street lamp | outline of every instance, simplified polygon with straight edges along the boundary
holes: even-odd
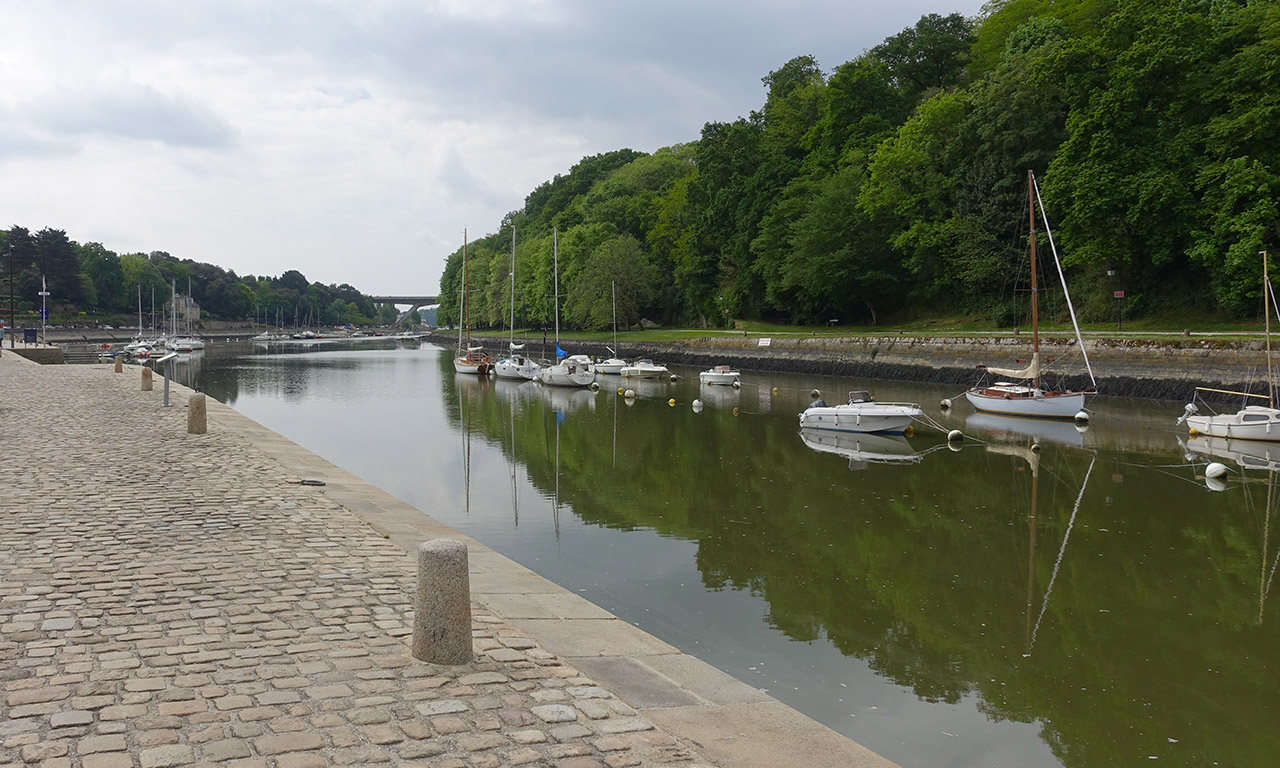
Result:
[[[10,318],[9,327],[11,346],[13,350],[15,341],[12,335],[16,332],[14,322],[14,269],[13,264],[14,252],[13,245],[9,244],[8,255],[10,279],[9,314]]]

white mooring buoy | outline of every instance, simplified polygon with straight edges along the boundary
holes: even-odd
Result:
[[[1226,475],[1227,471],[1227,467],[1223,464],[1218,462],[1210,462],[1205,469],[1205,477],[1213,479],[1220,478]]]

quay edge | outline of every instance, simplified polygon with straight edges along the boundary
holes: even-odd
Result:
[[[649,357],[664,363],[698,367],[728,363],[745,371],[794,373],[967,386],[980,377],[979,365],[1011,366],[1030,355],[1030,335],[933,337],[905,336],[766,336],[750,334],[739,336],[710,336],[658,343],[628,341],[622,350],[628,358]],[[1182,401],[1190,399],[1196,385],[1235,390],[1258,389],[1266,370],[1264,342],[1220,337],[1198,338],[1193,336],[1156,340],[1119,338],[1086,338],[1085,343],[1100,395]],[[1041,337],[1041,353],[1049,378],[1069,388],[1087,388],[1091,382],[1074,340]],[[575,353],[610,356],[604,342],[561,341]],[[472,342],[488,346],[491,355],[503,353],[505,339],[472,336]],[[448,347],[457,341],[454,334],[436,330],[429,340]]]

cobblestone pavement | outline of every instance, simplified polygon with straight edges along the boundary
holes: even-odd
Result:
[[[136,367],[115,375],[109,366],[35,366],[5,353],[0,360],[0,447],[11,470],[0,478],[0,768],[157,768],[196,765],[242,768],[393,764],[443,768],[709,766],[691,744],[673,739],[611,693],[492,614],[473,608],[475,662],[450,668],[415,661],[409,653],[415,566],[408,554],[315,488],[305,486],[243,437],[211,424],[208,435],[186,435],[185,389],[174,392],[172,408],[160,408],[160,391],[140,393]]]

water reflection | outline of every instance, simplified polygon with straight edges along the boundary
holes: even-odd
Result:
[[[711,404],[693,372],[628,405],[613,391],[556,390],[454,375],[448,353],[428,348],[217,359],[201,375],[237,389],[235,407],[684,650],[692,652],[904,765],[1131,765],[1155,756],[1163,764],[1264,765],[1280,750],[1271,715],[1280,705],[1280,680],[1272,662],[1280,636],[1269,591],[1277,563],[1268,484],[1231,478],[1224,493],[1212,493],[1196,480],[1171,425],[1178,405],[1098,400],[1094,424],[1082,435],[1071,424],[989,425],[960,412],[938,417],[985,443],[950,452],[932,430],[886,445],[821,445],[800,434],[794,419],[814,387],[837,392],[859,386],[815,377],[750,374],[728,402]],[[946,393],[927,387],[878,382],[874,388],[884,400],[936,402]],[[847,452],[897,463],[849,473]],[[275,383],[287,371],[305,396],[291,397]],[[686,406],[697,396],[709,404],[700,415]]]
[[[906,438],[901,435],[866,433],[847,433],[801,428],[800,435],[802,440],[810,449],[823,453],[829,453],[841,456],[848,460],[849,470],[865,469],[868,464],[918,464],[926,454],[914,450]]]

